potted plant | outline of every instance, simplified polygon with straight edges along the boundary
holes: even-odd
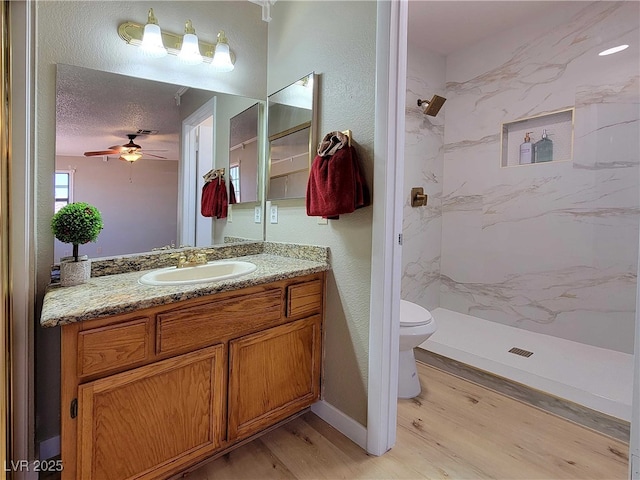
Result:
[[[87,256],[79,257],[79,245],[95,241],[103,226],[101,215],[97,208],[85,202],[77,202],[66,205],[53,216],[51,225],[54,236],[63,243],[73,243],[73,256],[62,258],[60,266],[60,281],[62,286],[69,286],[76,285],[86,282],[90,276],[90,261]]]

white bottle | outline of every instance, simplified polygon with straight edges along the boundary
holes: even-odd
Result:
[[[529,164],[534,163],[534,146],[531,142],[530,134],[531,132],[527,132],[525,135],[524,142],[520,146],[519,164]]]

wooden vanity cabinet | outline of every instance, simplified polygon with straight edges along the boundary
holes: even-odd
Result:
[[[319,383],[321,356],[321,316],[315,316],[289,323],[231,341],[229,345],[230,358],[228,422],[228,440],[233,441],[247,437],[299,411],[312,403],[319,397]]]
[[[224,422],[223,413],[224,393],[223,382],[224,376],[223,345],[217,345],[90,382],[79,386],[78,395],[79,412],[78,425],[79,478],[114,479],[125,479],[158,474],[172,469],[172,463],[179,462],[185,457],[198,457],[212,452],[221,445]]]
[[[127,314],[62,326],[62,480],[90,479],[105,480],[166,478],[221,452],[306,408],[319,398],[322,352],[322,328],[325,274],[320,273],[147,309]]]

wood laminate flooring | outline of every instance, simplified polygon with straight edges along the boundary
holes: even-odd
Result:
[[[308,413],[250,443],[186,475],[189,480],[318,479],[506,479],[626,479],[628,475],[628,445],[624,443],[478,385],[426,365],[417,363],[423,391],[416,399],[398,401],[397,445],[381,457],[368,456],[363,450],[313,414]]]

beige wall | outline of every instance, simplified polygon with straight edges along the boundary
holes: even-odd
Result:
[[[258,98],[265,98],[267,24],[261,20],[261,7],[249,2],[223,1],[208,2],[200,1],[161,2],[153,5],[148,2],[122,1],[43,1],[36,4],[36,37],[34,41],[37,45],[35,106],[35,222],[37,286],[36,324],[39,317],[39,308],[49,277],[50,266],[54,258],[54,239],[49,227],[53,209],[53,190],[55,127],[55,83],[57,62],[209,90]],[[125,20],[145,22],[149,7],[153,7],[162,29],[178,33],[183,31],[185,18],[191,18],[198,34],[205,40],[213,42],[219,29],[224,29],[236,56],[235,70],[229,74],[214,74],[203,65],[190,67],[181,66],[176,58],[171,56],[152,62],[141,60],[140,51],[121,40],[117,33],[117,26]],[[36,325],[36,377],[37,441],[59,435],[59,352],[59,329],[43,329]]]
[[[80,246],[80,255],[87,255],[91,258],[149,251],[153,248],[176,243],[177,227],[177,208],[178,162],[151,159],[146,157],[132,164],[117,159],[117,156],[103,157],[76,157],[58,156],[56,160],[56,170],[73,170],[73,202],[89,202],[101,211],[104,227],[95,242]],[[73,245],[55,240],[54,261],[58,261],[61,256],[69,256]]]
[[[376,2],[299,2],[279,1],[272,8],[273,19],[269,26],[269,44],[268,93],[275,92],[312,71],[320,74],[318,112],[319,138],[329,131],[351,129],[361,163],[364,167],[368,184],[372,185],[373,159],[375,79]],[[266,224],[266,240],[271,241],[287,241],[328,246],[331,252],[332,271],[329,277],[326,313],[324,399],[359,423],[366,425],[367,405],[370,277],[371,265],[372,206],[330,221],[328,225],[318,225],[317,218],[307,217],[304,200],[272,201],[279,206],[278,224]]]

